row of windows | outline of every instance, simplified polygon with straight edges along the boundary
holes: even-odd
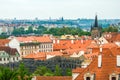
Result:
[[[21,49],[35,49],[39,47],[37,46],[25,46],[21,47]]]
[[[9,58],[0,58],[0,61],[9,61],[11,59]],[[15,57],[13,57],[12,60],[15,61]],[[17,58],[16,56],[16,60],[19,60],[18,56]]]
[[[39,52],[52,52],[52,49],[47,50],[49,49],[41,49],[43,50],[39,50]]]
[[[24,46],[20,48],[22,49],[30,49],[43,48],[52,48],[52,44],[46,44],[44,45],[40,45],[39,47],[37,46]]]
[[[40,45],[39,48],[52,48],[52,45],[47,44],[45,45]]]

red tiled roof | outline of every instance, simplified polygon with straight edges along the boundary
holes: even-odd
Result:
[[[16,55],[16,51],[18,54],[18,52],[15,48],[11,48],[7,46],[0,46],[0,51],[4,51],[8,53],[10,55]]]
[[[120,73],[120,68],[116,66],[116,56],[114,56],[110,49],[106,48],[104,48],[102,54],[102,64],[101,68],[98,68],[98,61],[97,57],[93,58],[93,60],[89,66],[83,70],[82,70],[80,74],[75,80],[84,80],[84,74],[88,72],[96,74],[95,75],[95,79],[98,80],[109,80],[109,75],[113,73],[114,72]]]
[[[49,36],[29,36],[25,37],[17,37],[16,39],[20,42],[42,42],[40,43],[48,42],[52,42],[52,41]]]
[[[45,60],[46,58],[46,54],[43,52],[39,52],[37,53],[33,53],[29,54],[22,58],[30,58],[34,59]]]
[[[47,55],[60,56],[64,55],[63,54],[63,53],[59,51],[55,51],[53,52],[41,52],[28,54],[27,56],[23,57],[24,58],[31,58],[37,60],[45,60]]]
[[[107,41],[112,42],[116,41],[120,41],[120,33],[112,32],[110,33],[104,33],[104,39],[105,37]]]
[[[0,39],[0,46],[4,46],[10,42],[10,39]]]
[[[36,80],[72,80],[72,76],[36,76]]]
[[[45,54],[50,55],[61,56],[63,55],[63,53],[59,51],[55,51],[51,52],[48,52]]]
[[[71,40],[59,40],[59,43],[57,43],[53,44],[53,50],[55,51],[56,50],[60,51],[60,50],[73,49],[81,49],[79,48],[85,49],[91,42],[91,40],[73,40],[73,44],[71,41]]]

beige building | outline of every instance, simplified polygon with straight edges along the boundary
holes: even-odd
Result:
[[[29,36],[25,37],[16,37],[17,39],[20,43],[20,50],[21,56],[26,56],[27,54],[41,52],[52,52],[53,50],[53,43],[50,37],[51,36]]]

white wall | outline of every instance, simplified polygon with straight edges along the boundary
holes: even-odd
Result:
[[[9,43],[9,47],[14,48],[16,48],[20,55],[21,55],[20,52],[20,45],[19,41],[15,38],[13,38]]]

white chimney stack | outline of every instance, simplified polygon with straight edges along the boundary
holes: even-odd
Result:
[[[57,40],[57,44],[59,44],[59,42],[61,41]]]
[[[100,53],[102,53],[102,47],[100,47]]]
[[[102,65],[102,55],[100,55],[102,54],[98,55],[98,67],[101,67]]]
[[[116,59],[117,63],[117,67],[118,65],[120,68],[120,55],[117,55],[117,61]]]
[[[53,40],[53,44],[55,44],[55,40]]]
[[[71,43],[74,44],[74,40],[71,40]]]

